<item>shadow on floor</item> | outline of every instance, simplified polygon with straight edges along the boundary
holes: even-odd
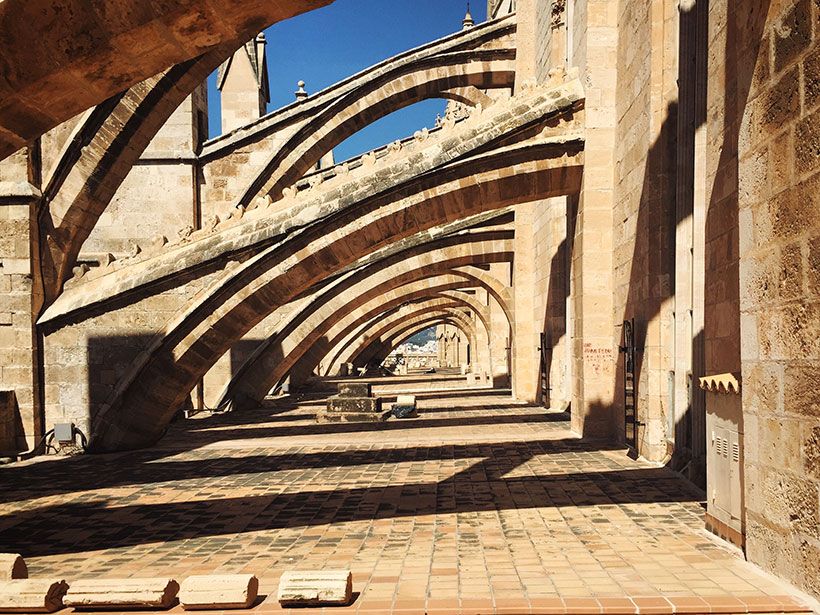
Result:
[[[493,457],[474,464],[443,481],[359,488],[278,493],[265,493],[264,481],[258,481],[259,495],[213,499],[205,483],[199,489],[188,487],[173,495],[179,497],[185,494],[198,500],[150,504],[137,503],[108,507],[102,502],[73,503],[51,506],[15,513],[12,518],[0,518],[0,542],[6,550],[35,557],[127,547],[149,543],[166,542],[285,528],[318,526],[362,520],[388,519],[412,516],[567,506],[580,507],[586,506],[698,501],[698,494],[670,471],[662,468],[619,470],[514,478],[503,478],[504,471],[526,460],[513,455],[505,458]],[[637,522],[653,517],[645,511],[626,512]],[[257,540],[276,541],[274,534]],[[155,486],[149,486],[146,495],[155,493]],[[136,501],[141,496],[138,491],[130,497]],[[247,486],[250,481],[245,477],[240,483]],[[475,454],[487,453],[478,446]]]

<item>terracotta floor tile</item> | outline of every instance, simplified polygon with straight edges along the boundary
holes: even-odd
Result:
[[[359,599],[348,609],[326,609],[326,613],[388,613],[395,606],[409,612],[424,608],[487,614],[500,609],[528,609],[542,615],[589,612],[628,615],[631,596],[642,613],[692,613],[708,599],[713,608],[769,609],[776,604],[780,612],[806,611],[787,595],[791,589],[755,572],[732,551],[704,535],[700,494],[677,475],[614,450],[601,450],[571,434],[567,415],[512,401],[507,394],[487,390],[437,391],[417,389],[420,417],[399,422],[319,425],[312,419],[325,397],[311,393],[288,405],[177,422],[155,448],[107,456],[77,457],[56,462],[36,460],[0,468],[0,545],[25,555],[31,576],[73,575],[97,577],[174,576],[223,572],[254,572],[267,599],[249,613],[285,613],[275,601],[279,578],[285,570],[350,568]],[[406,388],[384,381],[375,384],[378,395]],[[733,595],[744,602],[724,601]]]

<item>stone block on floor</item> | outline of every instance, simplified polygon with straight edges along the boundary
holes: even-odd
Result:
[[[341,397],[350,397],[359,398],[372,396],[372,388],[370,383],[366,382],[343,382],[338,384],[338,395]]]
[[[185,610],[220,610],[248,608],[253,605],[258,595],[259,582],[256,576],[249,574],[240,574],[236,575],[197,575],[186,578],[180,586],[179,599],[182,606]]]
[[[169,608],[175,601],[180,586],[174,579],[162,578],[97,579],[84,579],[71,582],[64,599],[65,605],[79,609],[145,608]]]
[[[64,608],[63,599],[69,586],[63,580],[43,579],[19,579],[8,581],[0,582],[0,613],[51,613]]]
[[[28,572],[26,564],[23,558],[19,554],[7,553],[0,553],[0,581],[9,581],[15,579],[28,579]]]
[[[348,570],[339,570],[335,571],[288,571],[281,575],[277,597],[281,605],[285,607],[338,605],[342,606],[350,604],[352,600],[352,573]]]
[[[368,397],[356,397],[339,395],[328,398],[326,408],[317,412],[316,419],[317,423],[350,422],[372,422],[381,421],[385,419],[380,398]]]

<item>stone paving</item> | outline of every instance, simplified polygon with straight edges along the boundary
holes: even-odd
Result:
[[[312,416],[325,399],[320,394],[254,411],[178,422],[154,449],[113,455],[32,461],[0,469],[0,547],[25,555],[32,576],[93,577],[172,576],[180,580],[191,574],[252,572],[261,578],[261,593],[271,595],[254,610],[278,611],[275,595],[279,575],[286,569],[353,569],[355,605],[333,612],[484,613],[784,612],[798,610],[787,586],[763,574],[703,530],[702,494],[674,474],[571,434],[567,415],[517,403],[497,391],[426,391],[419,395],[420,418],[376,424],[316,425]]]

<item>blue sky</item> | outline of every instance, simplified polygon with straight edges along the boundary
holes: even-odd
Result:
[[[297,81],[305,80],[308,93],[313,93],[391,56],[460,30],[466,7],[465,0],[336,0],[333,4],[276,24],[266,30],[271,96],[269,111],[293,102]],[[444,109],[444,101],[430,100],[411,106],[382,119],[353,136],[335,150],[337,160],[342,160],[411,134],[420,127],[433,125],[436,114]],[[210,130],[212,137],[220,133],[219,96],[211,76],[209,83]],[[477,23],[486,19],[486,1],[472,0],[471,11]]]

